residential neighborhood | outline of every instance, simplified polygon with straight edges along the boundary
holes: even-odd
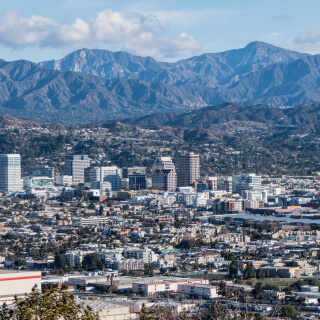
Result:
[[[4,279],[0,286],[0,302],[11,305],[17,295],[22,298],[35,286],[56,286],[65,288],[81,303],[101,312],[101,319],[138,319],[145,308],[153,313],[156,306],[175,310],[176,314],[205,312],[218,304],[227,313],[276,318],[294,313],[305,319],[320,316],[320,201],[318,176],[263,175],[241,172],[235,175],[203,175],[202,166],[203,157],[192,151],[181,152],[176,162],[167,154],[162,157],[160,149],[150,166],[119,166],[98,161],[99,155],[71,154],[69,148],[64,161],[39,161],[25,169],[26,162],[19,153],[0,155],[0,184],[2,195],[0,199],[1,224],[0,229],[0,276]],[[20,285],[7,287],[11,281]]]

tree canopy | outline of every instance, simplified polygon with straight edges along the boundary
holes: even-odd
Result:
[[[81,320],[99,320],[98,314],[90,309],[79,305],[76,303],[73,297],[67,290],[54,287],[45,287],[41,293],[35,286],[32,292],[24,299],[20,299],[16,298],[13,304],[13,308],[10,308],[4,303],[0,310],[0,319],[5,320]]]

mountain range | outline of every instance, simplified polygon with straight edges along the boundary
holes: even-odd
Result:
[[[209,53],[172,63],[159,62],[150,57],[143,57],[135,56],[125,52],[112,52],[105,50],[95,50],[84,49],[76,51],[59,60],[53,60],[40,63],[41,66],[61,71],[72,71],[95,75],[103,78],[110,79],[120,78],[141,80],[151,82],[166,83],[178,86],[189,84],[201,85],[214,88],[218,85],[227,86],[240,80],[248,74],[252,72],[258,71],[271,64],[282,62],[290,62],[308,56],[307,54],[300,53],[287,50],[265,43],[256,41],[249,44],[244,48],[236,50],[232,50],[220,53]]]
[[[23,60],[8,62],[0,60],[0,114],[54,123],[75,124],[121,120],[134,117],[151,115],[155,113],[187,113],[211,105],[217,105],[228,102],[245,106],[265,104],[271,107],[296,106],[303,104],[320,102],[320,55],[313,56],[283,49],[261,42],[254,42],[241,49],[228,51],[221,53],[209,53],[172,63],[159,62],[152,58],[135,56],[125,52],[112,52],[104,50],[95,50],[84,49],[76,51],[61,59],[43,62],[37,64]],[[277,112],[273,107],[273,112]]]

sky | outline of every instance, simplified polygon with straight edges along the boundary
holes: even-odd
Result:
[[[2,0],[0,11],[0,58],[9,61],[24,59],[36,62],[60,58],[73,51],[83,48],[96,48],[117,51],[121,50],[142,56],[151,56],[161,61],[173,61],[209,52],[219,52],[242,47],[253,41],[264,41],[287,49],[314,54],[320,53],[320,0],[314,0],[224,0],[134,0],[14,0],[6,1]]]

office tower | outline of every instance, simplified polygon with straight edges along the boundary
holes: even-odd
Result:
[[[22,190],[21,173],[21,158],[19,154],[0,154],[0,192],[14,192]]]
[[[257,176],[254,174],[241,174],[236,176],[232,176],[232,192],[242,194],[244,191],[249,190],[262,190],[261,183],[261,176]]]
[[[129,176],[130,175],[138,173],[146,175],[146,167],[124,167],[126,168],[122,168],[122,178],[128,178]]]
[[[85,172],[84,177],[85,175],[85,182],[91,183],[93,182],[102,181],[106,181],[110,182],[112,187],[112,191],[117,191],[121,190],[121,186],[122,170],[115,166],[111,166],[109,167],[89,167],[84,170]]]
[[[175,167],[172,161],[171,157],[157,157],[155,163],[153,164],[152,171],[152,183],[153,187],[160,190],[169,191],[175,191],[177,182],[177,177]]]
[[[188,153],[180,156],[179,165],[177,171],[178,187],[191,186],[195,181],[199,179],[200,175],[200,162],[199,155],[192,153],[194,152],[190,152]]]
[[[146,189],[146,176],[145,174],[137,173],[133,173],[128,176],[129,178],[129,190],[141,190]]]
[[[86,155],[69,155],[66,157],[65,164],[65,175],[73,176],[72,180],[75,185],[79,184],[84,182],[84,169],[90,166],[90,158]]]
[[[50,167],[46,165],[38,165],[29,169],[29,176],[30,178],[37,177],[43,177],[54,178],[55,176],[54,172],[54,168]]]

